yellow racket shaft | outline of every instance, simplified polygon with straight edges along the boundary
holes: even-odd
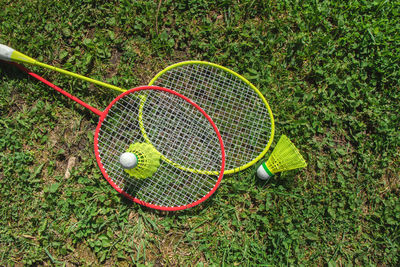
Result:
[[[73,77],[101,86],[121,92],[125,92],[126,90],[119,87],[115,86],[96,80],[68,71],[46,64],[38,61],[30,57],[7,46],[0,44],[0,59],[7,61],[15,62],[20,63],[26,63],[39,66]]]

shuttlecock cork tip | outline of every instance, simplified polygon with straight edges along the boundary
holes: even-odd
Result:
[[[267,167],[265,162],[263,162],[257,169],[257,177],[262,180],[268,180],[270,178],[274,175]]]
[[[128,152],[122,153],[119,159],[121,166],[125,169],[131,169],[137,166],[138,161],[137,157],[134,153]]]

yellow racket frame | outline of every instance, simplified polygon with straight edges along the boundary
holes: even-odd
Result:
[[[260,91],[250,82],[245,78],[237,73],[225,67],[213,63],[202,61],[185,61],[171,65],[160,72],[150,81],[149,85],[153,85],[159,76],[172,69],[181,66],[193,64],[198,64],[211,66],[226,71],[239,78],[253,89],[262,100],[270,115],[271,129],[271,135],[269,141],[263,151],[254,159],[243,166],[228,170],[225,170],[224,174],[230,174],[238,172],[247,168],[253,165],[261,159],[262,159],[270,147],[274,137],[275,127],[272,111],[267,101]],[[128,90],[96,80],[68,71],[40,62],[18,51],[14,50],[10,56],[11,61],[22,63],[26,63],[43,67],[55,71],[89,82],[111,89],[121,92],[124,92]],[[212,175],[219,174],[218,171],[211,171],[197,170],[185,167],[178,164],[161,155],[163,160],[176,167],[187,171]],[[145,96],[142,96],[139,111],[139,125],[145,139],[150,144],[152,144],[148,137],[143,124],[143,108],[146,98]]]
[[[186,65],[195,64],[206,65],[210,66],[226,71],[240,79],[252,88],[262,100],[262,101],[267,109],[270,116],[271,128],[271,135],[269,141],[264,149],[256,158],[244,165],[236,168],[224,171],[224,174],[232,174],[243,170],[253,165],[263,158],[266,153],[269,149],[272,143],[274,137],[275,127],[272,111],[268,103],[263,95],[252,83],[242,76],[235,72],[227,68],[217,64],[204,61],[184,61],[172,65],[166,68],[160,72],[150,81],[149,86],[153,85],[158,78],[165,73],[174,68]],[[216,171],[207,171],[191,169],[186,167],[181,166],[178,164],[173,162],[162,155],[161,156],[162,159],[178,168],[192,172],[215,175],[219,173]],[[139,122],[140,128],[144,137],[147,142],[151,143],[144,128],[142,118],[142,110],[144,103],[142,100],[139,110]]]

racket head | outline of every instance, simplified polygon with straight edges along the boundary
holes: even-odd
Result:
[[[238,172],[251,166],[264,157],[264,156],[269,149],[273,140],[275,129],[274,119],[271,108],[263,95],[252,83],[237,73],[227,68],[213,63],[201,61],[185,61],[170,66],[160,72],[150,81],[149,85],[154,85],[169,88],[186,96],[203,108],[206,113],[209,114],[217,126],[223,139],[226,153],[226,164],[224,174],[230,174]],[[213,170],[215,174],[218,170]]]
[[[214,122],[201,108],[187,97],[169,89],[153,86],[143,86],[126,91],[113,100],[104,111],[99,120],[94,137],[94,147],[97,163],[103,175],[113,188],[129,199],[144,206],[156,209],[169,211],[186,209],[197,205],[209,198],[217,189],[223,176],[225,163],[225,151],[221,136]],[[152,144],[156,150],[184,166],[195,166],[195,168],[207,168],[207,164],[215,168],[219,166],[219,173],[207,175],[178,168],[162,159],[157,170],[151,177],[144,179],[135,179],[125,172],[119,162],[119,157],[132,143],[141,142],[146,142],[140,129],[139,120],[148,129],[148,133],[152,140]],[[139,118],[139,107],[147,114]]]

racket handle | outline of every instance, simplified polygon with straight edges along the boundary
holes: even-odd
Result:
[[[125,92],[127,90],[99,81],[68,71],[52,66],[46,64],[38,61],[22,53],[17,51],[12,48],[2,44],[0,44],[0,60],[3,60],[11,62],[20,63],[26,63],[43,67],[52,70],[56,71],[60,73],[86,81],[111,89],[121,92]]]
[[[31,64],[35,64],[36,62],[37,61],[19,52],[12,48],[2,44],[0,44],[0,59],[3,60],[11,62],[27,63]]]

